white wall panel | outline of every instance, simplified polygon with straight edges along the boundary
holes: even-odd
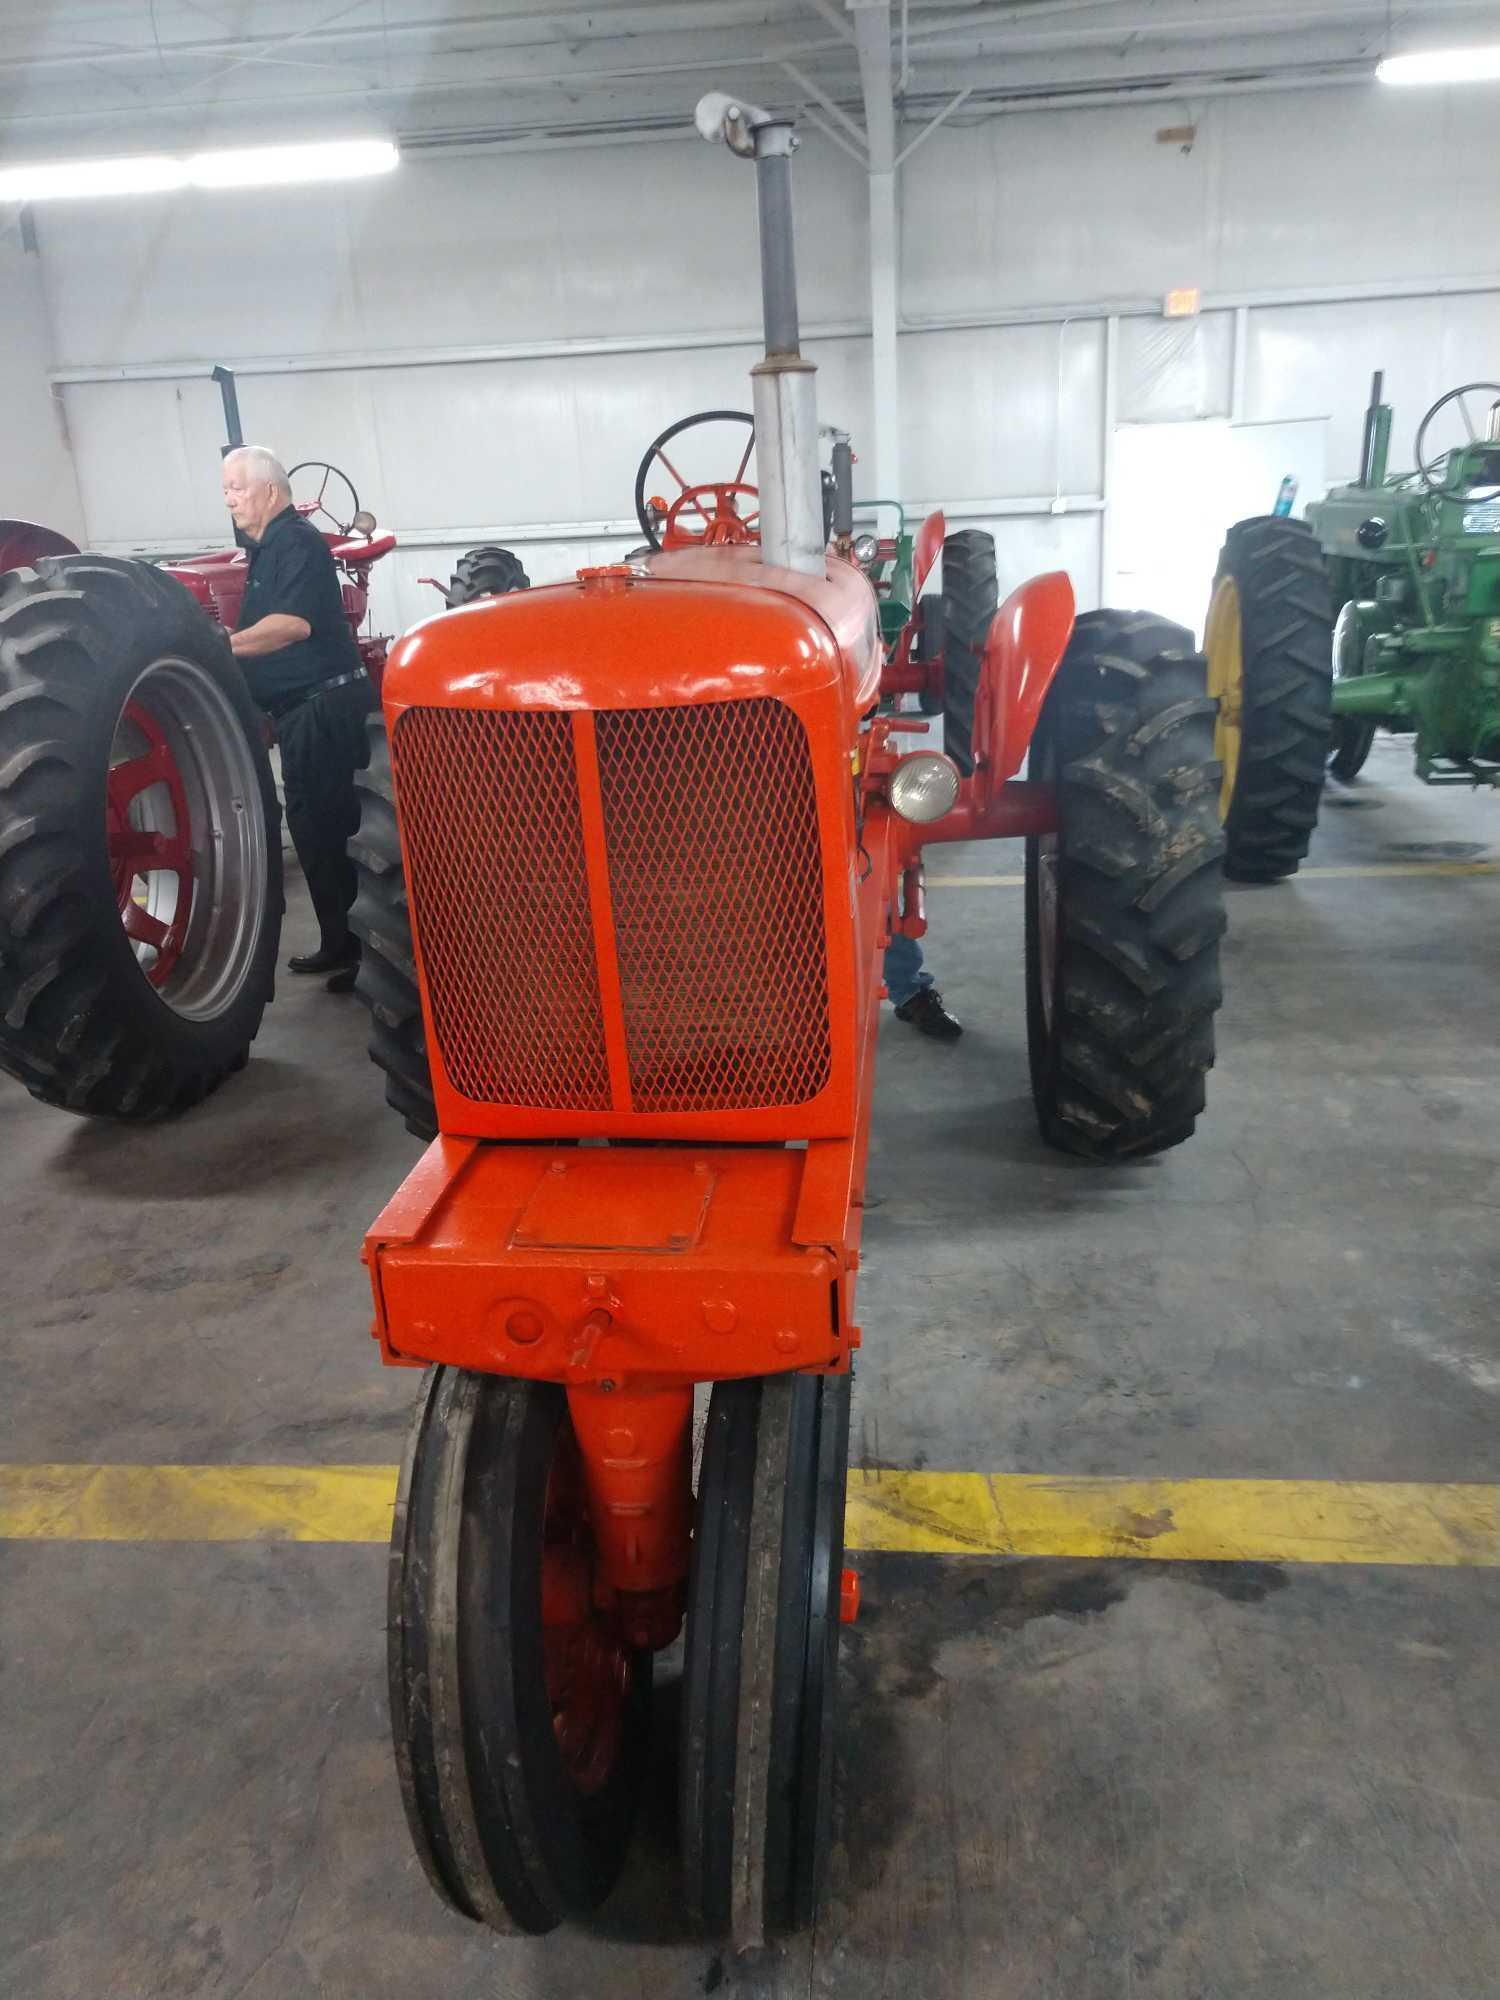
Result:
[[[1013,114],[964,130],[947,124],[914,154],[905,171],[902,304],[910,317],[1098,300],[1152,301],[1174,286],[1197,285],[1205,292],[1259,291],[1481,273],[1495,269],[1494,190],[1500,179],[1500,122],[1480,111],[1472,93],[1383,89],[1374,86],[1064,113]],[[1198,134],[1189,153],[1155,135],[1191,114]]]
[[[1491,293],[1438,298],[1261,309],[1249,314],[1245,407],[1246,421],[1266,421],[1327,415],[1330,419],[1326,465],[1332,482],[1351,476],[1357,465],[1370,379],[1376,368],[1385,370],[1384,395],[1395,409],[1390,460],[1392,471],[1410,467],[1415,430],[1426,407],[1448,388],[1471,380],[1500,378],[1500,295]]]
[[[1098,494],[1102,475],[1100,411],[1103,341],[1102,322],[1089,320],[1060,324],[953,331],[906,336],[899,342],[905,476],[909,492],[922,498],[951,499],[1072,493]]]
[[[759,275],[753,171],[724,151],[691,141],[523,155],[407,160],[391,179],[339,188],[201,195],[48,211],[44,241],[61,365],[300,354],[361,348],[442,347],[625,334],[673,326],[699,331],[747,329],[759,321]],[[803,318],[810,323],[866,316],[863,178],[847,156],[811,136],[798,158],[797,194]]]
[[[946,125],[914,155],[904,171],[902,301],[909,318],[1093,299],[1154,297],[1172,284],[1191,284],[1201,263],[1208,178],[1203,155],[1157,145],[1153,134],[1166,120],[1157,107],[1110,111],[1008,116],[963,131]]]
[[[1130,423],[1178,422],[1230,414],[1233,314],[1214,311],[1178,320],[1145,315],[1121,320],[1119,334],[1118,421]]]
[[[64,432],[61,407],[48,382],[49,337],[38,256],[24,250],[17,239],[0,235],[0,516],[33,520],[75,538],[83,536],[84,526],[78,483]]]
[[[40,218],[55,367],[194,362],[202,380],[70,384],[64,393],[89,537],[102,543],[205,545],[225,535],[218,490],[219,400],[205,370],[216,359],[433,353],[434,363],[241,376],[245,433],[288,457],[323,456],[345,465],[381,521],[438,545],[404,550],[377,574],[376,602],[386,622],[406,620],[433,602],[414,579],[446,568],[470,531],[549,522],[557,532],[522,549],[533,576],[545,582],[629,545],[598,531],[629,516],[635,459],[660,428],[694,408],[746,404],[751,346],[447,363],[442,349],[631,336],[706,336],[753,327],[759,317],[753,174],[726,154],[690,141],[526,155],[409,158],[395,179],[368,186],[55,207]],[[902,170],[902,435],[907,497],[947,502],[1101,492],[1106,307],[1155,300],[1171,285],[1267,299],[1308,287],[1461,280],[1500,267],[1492,233],[1500,125],[1458,95],[1369,88],[1200,101],[1191,151],[1155,138],[1186,113],[1159,105],[1004,117],[965,129],[945,124]],[[1384,366],[1403,458],[1421,408],[1450,383],[1500,372],[1500,295],[1249,308],[1241,415],[1252,422],[1330,415],[1329,473],[1353,465],[1369,371]],[[1233,314],[1168,324],[1153,315],[1120,318],[1116,422],[1175,422],[1229,411]],[[864,178],[845,155],[809,132],[796,177],[804,324],[868,321]],[[1095,515],[999,520],[1002,572],[1066,560],[1092,602],[1100,533]],[[33,355],[24,395],[0,378],[0,438],[49,506],[60,462]],[[869,341],[815,342],[821,414],[873,450]],[[1071,322],[940,328],[924,321],[1071,307]],[[0,354],[18,347],[11,267],[0,261]],[[47,341],[31,260],[30,343]]]

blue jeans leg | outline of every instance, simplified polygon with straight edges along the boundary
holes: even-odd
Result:
[[[924,969],[922,949],[919,940],[895,933],[884,955],[884,979],[892,1006],[902,1006],[919,992],[934,985],[933,975]]]

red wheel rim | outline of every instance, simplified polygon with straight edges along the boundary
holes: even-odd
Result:
[[[593,1604],[594,1541],[580,1456],[571,1427],[565,1424],[558,1434],[546,1497],[542,1575],[542,1604],[546,1684],[559,1751],[570,1780],[585,1796],[597,1792],[607,1782],[621,1755],[633,1662],[614,1617]]]
[[[130,701],[123,710],[122,730],[133,732],[145,747],[128,750],[111,764],[107,779],[106,814],[109,861],[121,920],[149,982],[159,988],[169,980],[185,948],[193,906],[195,870],[191,838],[191,818],[181,773],[169,741],[156,717],[140,701]]]
[[[741,516],[737,502],[741,495],[758,501],[758,488],[737,481],[685,486],[671,505],[662,528],[662,548],[668,550],[706,546],[749,546],[759,541],[759,508]],[[690,526],[687,517],[690,513],[698,516],[703,524],[701,528]]]

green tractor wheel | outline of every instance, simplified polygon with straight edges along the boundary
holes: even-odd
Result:
[[[1270,881],[1293,874],[1308,849],[1322,793],[1330,734],[1332,635],[1328,582],[1319,545],[1307,523],[1273,515],[1253,518],[1231,527],[1220,557],[1205,634],[1209,692],[1219,703],[1214,749],[1222,767],[1220,810],[1226,837],[1225,874],[1242,881]]]

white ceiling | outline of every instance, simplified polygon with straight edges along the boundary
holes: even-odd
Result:
[[[697,95],[717,85],[798,113],[854,146],[862,115],[859,66],[844,0],[598,0],[586,9],[517,0],[102,0],[5,0],[0,48],[0,158],[14,160],[359,131],[392,135],[409,148],[570,144],[656,132],[687,132]],[[959,124],[1030,106],[1159,97],[1191,115],[1195,100],[1228,92],[1366,82],[1383,52],[1492,38],[1500,26],[1497,0],[994,0],[889,0],[901,144],[966,91],[950,115]]]

